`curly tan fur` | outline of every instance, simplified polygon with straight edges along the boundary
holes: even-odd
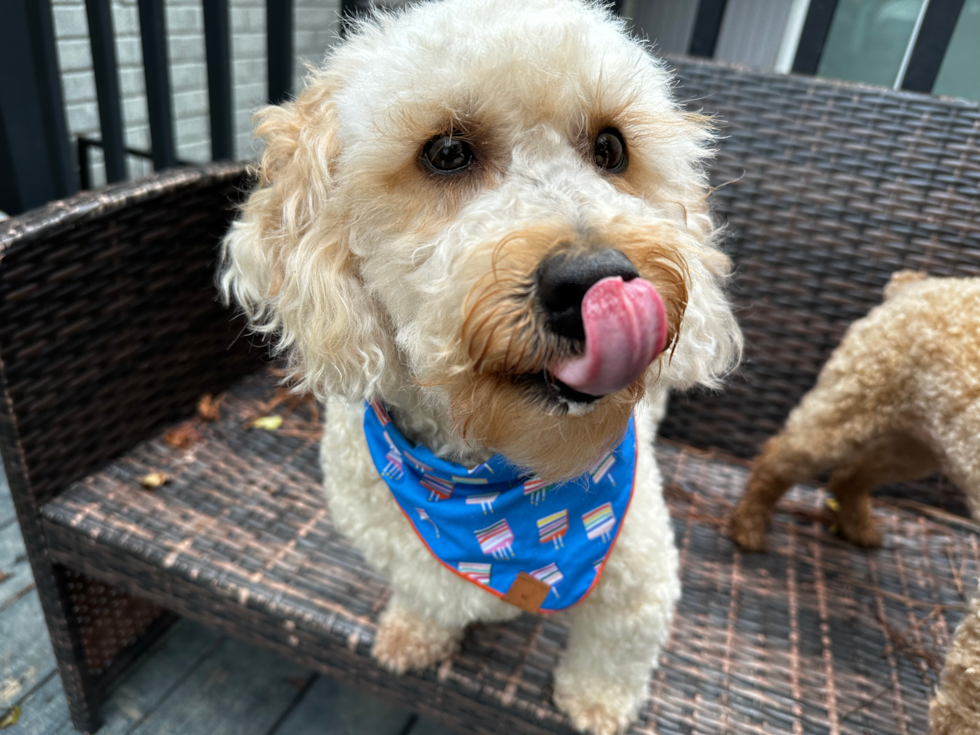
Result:
[[[940,688],[929,707],[930,735],[975,735],[980,732],[980,593],[973,598],[968,611],[956,629],[941,677]]]
[[[980,279],[929,278],[918,272],[895,273],[885,292],[886,301],[853,324],[821,372],[817,384],[790,415],[781,433],[767,442],[755,462],[745,494],[733,514],[731,530],[734,539],[744,550],[764,550],[766,530],[776,503],[792,484],[811,480],[823,470],[834,469],[828,488],[840,501],[839,524],[844,537],[866,548],[880,545],[881,537],[872,518],[869,496],[874,488],[886,482],[913,480],[941,468],[965,494],[974,518],[980,515]]]

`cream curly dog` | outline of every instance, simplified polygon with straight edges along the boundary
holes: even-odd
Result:
[[[790,415],[781,433],[767,442],[755,462],[746,493],[732,515],[732,537],[745,550],[763,550],[765,535],[775,504],[793,483],[811,480],[818,472],[834,468],[827,488],[839,501],[839,527],[844,537],[861,546],[877,547],[882,539],[871,515],[870,492],[882,483],[917,479],[940,469],[964,492],[973,517],[980,518],[980,278],[929,278],[923,273],[905,271],[894,274],[885,291],[885,302],[853,324],[821,372],[817,384]]]
[[[570,644],[555,675],[555,701],[577,728],[600,734],[622,732],[637,715],[680,594],[676,552],[652,449],[657,411],[666,389],[715,384],[740,354],[740,334],[722,289],[731,264],[714,245],[703,168],[711,138],[702,118],[683,112],[670,97],[671,76],[602,6],[579,0],[445,0],[367,19],[312,72],[296,101],[258,113],[256,133],[266,143],[258,180],[223,248],[222,287],[288,358],[296,381],[328,404],[322,455],[326,491],[334,523],[393,586],[373,650],[376,660],[396,673],[428,666],[452,654],[467,623],[513,619],[521,611],[448,570],[426,550],[374,465],[365,437],[365,399],[381,401],[403,437],[465,467],[478,466],[495,453],[551,482],[579,477],[620,439],[635,412],[639,448],[633,501],[596,589],[570,612]]]

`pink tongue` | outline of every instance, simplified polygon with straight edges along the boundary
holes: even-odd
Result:
[[[598,280],[586,293],[582,301],[581,312],[585,334],[585,354],[559,364],[553,371],[556,378],[575,390],[593,396],[607,395],[627,387],[640,377],[649,365],[665,349],[667,325],[665,309],[661,298],[654,286],[645,280],[637,278],[625,283],[619,275]]]

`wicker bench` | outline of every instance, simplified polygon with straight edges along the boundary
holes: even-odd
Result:
[[[215,303],[212,282],[216,246],[247,183],[243,166],[212,164],[87,193],[0,224],[0,351],[4,399],[0,404],[0,447],[76,726],[93,732],[106,689],[177,615],[193,618],[396,700],[469,733],[569,731],[550,699],[551,673],[566,635],[559,619],[525,617],[510,625],[473,627],[459,654],[436,669],[396,678],[373,665],[368,654],[387,588],[333,529],[320,490],[315,406],[283,401],[263,349],[240,336],[242,325]],[[681,552],[684,593],[667,648],[651,683],[652,698],[634,732],[920,733],[926,731],[926,708],[946,646],[980,566],[980,528],[966,517],[960,494],[943,480],[889,489],[876,508],[887,540],[882,551],[862,553],[830,535],[821,492],[794,490],[780,506],[768,555],[741,555],[724,536],[724,518],[745,483],[746,461],[802,395],[849,322],[868,311],[892,271],[911,266],[939,275],[980,275],[980,108],[966,103],[796,77],[752,73],[711,63],[677,60],[681,96],[723,120],[720,156],[713,170],[715,212],[729,223],[729,249],[738,265],[733,288],[747,339],[747,360],[725,393],[674,398],[658,452]],[[214,421],[193,418],[204,393],[225,394]],[[251,420],[270,411],[285,418],[276,432],[248,428]],[[139,482],[153,471],[167,474],[169,482],[152,491]]]

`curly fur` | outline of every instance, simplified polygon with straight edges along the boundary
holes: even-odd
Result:
[[[956,628],[952,644],[948,652],[944,669],[941,676],[940,687],[929,708],[930,735],[974,735],[980,731],[980,593],[973,598],[967,613]]]
[[[913,480],[940,469],[964,492],[973,516],[980,517],[980,279],[929,278],[918,272],[896,272],[885,290],[885,302],[853,324],[821,372],[817,383],[790,415],[781,433],[767,442],[754,464],[746,492],[732,516],[732,537],[743,549],[758,550],[765,548],[765,532],[777,501],[793,483],[807,481],[823,470],[834,469],[828,487],[841,504],[838,517],[841,533],[854,543],[868,547],[878,546],[882,539],[871,515],[870,492],[884,482]]]
[[[678,597],[677,558],[651,445],[667,389],[715,385],[740,355],[741,337],[723,290],[731,265],[714,244],[703,164],[710,152],[711,134],[703,118],[682,111],[670,96],[671,76],[603,5],[579,0],[444,0],[366,19],[313,71],[295,101],[257,113],[255,133],[266,143],[257,184],[223,246],[220,287],[288,360],[297,388],[312,390],[328,407],[322,454],[327,494],[335,524],[392,583],[393,597],[380,622],[374,656],[395,672],[426,666],[451,653],[464,626],[475,620],[507,620],[520,612],[445,570],[419,542],[370,460],[362,429],[362,400],[381,399],[404,434],[446,458],[472,465],[497,452],[549,479],[577,476],[622,434],[631,413],[637,412],[640,454],[635,497],[598,589],[572,611],[570,644],[556,676],[556,701],[577,727],[599,734],[620,732],[636,716]],[[549,252],[617,246],[663,295],[671,346],[634,385],[590,404],[548,404],[521,382],[577,348],[549,332],[534,298],[533,272]],[[461,176],[435,177],[418,162],[425,141],[447,132],[467,140],[476,152],[476,163]],[[609,125],[622,131],[630,156],[627,171],[614,175],[597,170],[591,156],[595,135]]]

